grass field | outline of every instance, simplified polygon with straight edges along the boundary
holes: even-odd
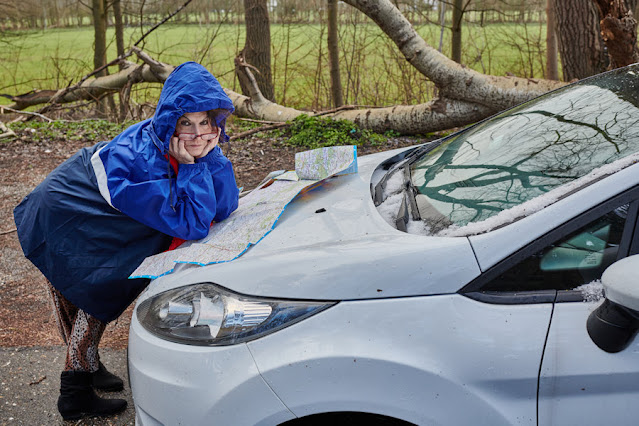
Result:
[[[427,101],[434,96],[434,87],[405,61],[394,44],[373,24],[352,23],[340,26],[341,71],[346,103],[364,105],[414,104]],[[42,32],[23,32],[0,39],[0,93],[19,94],[35,89],[51,89],[63,87],[92,71],[93,31],[91,27],[74,29],[53,29]],[[325,25],[272,25],[272,63],[277,101],[296,108],[311,109],[329,108],[330,94]],[[463,29],[463,63],[480,72],[497,75],[508,73],[528,77],[542,77],[545,57],[545,26],[538,24],[492,24],[484,27],[468,24]],[[200,61],[219,79],[223,86],[239,91],[234,75],[233,59],[244,44],[244,25],[175,25],[165,24],[146,38],[143,48],[155,58],[175,65],[188,60]],[[430,45],[438,48],[441,28],[435,25],[424,25],[416,28]],[[159,89],[159,84],[137,88],[136,102],[155,102]],[[125,35],[125,45],[132,45],[140,36],[140,29],[128,28]],[[445,54],[449,52],[450,32],[445,30],[442,49]],[[115,45],[112,40],[108,52],[109,60],[116,56]],[[6,98],[0,98],[0,104],[10,104]],[[113,40],[113,31],[107,36]]]

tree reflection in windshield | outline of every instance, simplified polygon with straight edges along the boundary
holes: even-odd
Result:
[[[461,226],[486,219],[504,210],[523,203],[558,186],[584,176],[594,169],[631,154],[639,150],[638,76],[629,68],[592,78],[549,94],[508,111],[455,136],[417,160],[411,166],[412,180],[419,193],[416,198],[422,218],[434,229],[440,228],[443,223]]]

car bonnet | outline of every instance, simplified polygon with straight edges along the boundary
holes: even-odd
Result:
[[[370,188],[371,177],[377,165],[401,150],[396,150],[358,158],[359,173],[331,178],[318,187],[291,202],[278,220],[274,229],[237,259],[229,262],[205,266],[179,265],[173,273],[157,279],[151,285],[145,297],[168,289],[199,282],[212,282],[240,293],[260,296],[328,300],[363,299],[453,293],[477,276],[480,271],[467,237],[448,238],[413,235],[399,231],[384,221],[373,204]]]

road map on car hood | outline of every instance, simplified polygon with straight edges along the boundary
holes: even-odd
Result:
[[[177,264],[185,263],[203,266],[216,263],[228,262],[238,258],[268,234],[275,226],[277,221],[289,203],[298,195],[309,190],[322,181],[334,176],[348,174],[357,172],[356,146],[337,146],[323,148],[297,153],[295,157],[295,171],[289,171],[266,181],[239,200],[238,209],[222,222],[213,224],[207,236],[201,240],[187,241],[174,250],[147,257],[129,278],[157,278],[172,272]]]

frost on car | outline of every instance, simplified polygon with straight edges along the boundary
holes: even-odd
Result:
[[[604,78],[591,78],[552,92],[482,122],[469,129],[438,142],[426,145],[395,166],[377,185],[376,191],[384,192],[377,202],[391,224],[409,232],[427,235],[456,236],[477,234],[498,227],[535,212],[590,183],[636,162],[639,158],[639,77],[634,70],[623,69],[612,72]]]

